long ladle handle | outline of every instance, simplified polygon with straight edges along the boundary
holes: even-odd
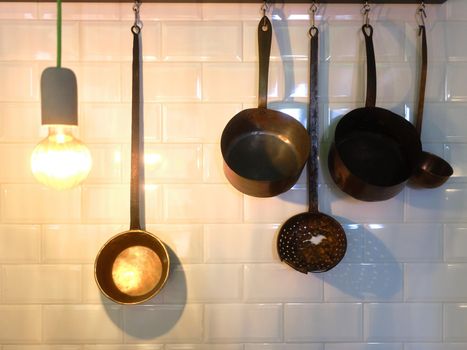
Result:
[[[258,25],[258,38],[259,60],[259,80],[258,103],[258,108],[267,108],[268,81],[269,63],[271,47],[272,37],[272,25],[269,19],[264,15],[260,21]]]
[[[318,213],[318,163],[319,141],[319,128],[318,105],[318,66],[319,32],[317,27],[314,26],[309,29],[310,41],[310,53],[309,86],[309,99],[308,122],[308,130],[311,140],[311,149],[309,159],[307,163],[308,183],[308,188],[309,212],[314,213]]]
[[[421,61],[422,59],[420,78],[420,82],[418,103],[416,119],[416,130],[421,137],[424,109],[425,95],[427,75],[427,67],[428,63],[427,54],[427,48],[426,27],[423,25],[419,25],[419,35],[421,35],[422,41],[422,54]]]
[[[373,28],[370,24],[365,24],[362,28],[365,40],[366,51],[367,65],[367,81],[366,100],[365,107],[376,107],[377,85],[376,66],[375,59],[375,55],[373,41]]]
[[[132,74],[132,120],[131,143],[131,173],[130,196],[130,230],[144,230],[145,226],[144,217],[145,219],[144,196],[144,146],[143,141],[144,127],[143,123],[142,82],[141,45],[141,28],[135,24],[131,29],[133,34],[133,51]]]

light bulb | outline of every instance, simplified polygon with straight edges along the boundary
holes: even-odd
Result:
[[[49,187],[60,190],[68,189],[79,185],[88,175],[92,165],[92,161],[90,153],[85,144],[73,136],[71,127],[60,125],[49,125],[49,135],[36,146],[31,156],[31,167],[34,177],[41,183]]]

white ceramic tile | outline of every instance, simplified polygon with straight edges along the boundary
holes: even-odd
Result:
[[[438,304],[404,303],[383,303],[381,304],[364,304],[364,339],[367,341],[388,341],[392,342],[409,341],[442,341],[442,307]]]
[[[317,304],[286,304],[284,312],[284,323],[285,340],[297,342],[310,341],[316,342],[339,341],[359,341],[362,337],[362,305],[357,303],[345,303],[339,304],[329,303]]]
[[[467,175],[467,168],[464,162],[465,157],[467,153],[467,148],[465,144],[446,144],[444,147],[445,160],[450,164],[454,171],[454,172],[450,179],[455,180],[464,181]]]
[[[90,265],[82,265],[82,282],[81,286],[82,296],[82,300],[83,304],[112,304],[113,302],[106,298],[100,291],[95,279],[94,270],[94,264]]]
[[[382,63],[377,65],[377,101],[378,105],[382,102],[405,101],[413,101],[415,93],[413,86],[415,85],[416,79],[416,74],[411,64],[403,63],[394,63]]]
[[[65,191],[58,191],[39,185],[2,185],[2,203],[8,203],[8,205],[2,205],[2,213],[3,221],[9,223],[21,223],[25,222],[40,223],[73,222],[79,221],[81,217],[81,191],[80,187]]]
[[[39,97],[39,73],[34,63],[4,63],[6,62],[0,64],[0,74],[3,82],[0,87],[0,102],[11,101],[22,101],[26,102],[37,101]]]
[[[284,264],[250,264],[245,265],[244,276],[245,285],[244,286],[244,295],[245,301],[250,302],[318,302],[323,300],[323,279],[318,275],[310,275],[299,273]]]
[[[466,191],[465,186],[458,184],[450,184],[448,183],[436,189],[430,190],[419,191],[412,189],[408,190],[406,213],[406,218],[410,221],[441,222],[448,221],[463,221],[464,216],[467,205],[465,193]]]
[[[442,225],[438,224],[369,224],[364,226],[365,238],[365,261],[372,262],[428,261],[440,261],[442,258]]]
[[[44,21],[19,21],[2,21],[0,24],[0,58],[3,60],[55,60],[56,56],[56,28],[55,23]],[[76,61],[79,57],[79,50],[76,49],[78,45],[78,24],[66,22],[62,24],[62,35],[63,39],[62,52],[63,61]]]
[[[258,73],[257,64],[251,63],[241,63],[237,64],[229,63],[222,64],[218,63],[207,63],[203,65],[203,100],[210,102],[244,102],[257,103]],[[278,85],[279,73],[277,66],[270,65],[269,69],[268,90],[268,94],[269,98],[279,97]]]
[[[106,3],[101,4],[93,3],[64,3],[62,13],[63,19],[70,20],[118,20],[120,16],[119,8],[118,4]],[[38,3],[38,17],[44,19],[56,19],[56,5],[52,3]]]
[[[141,21],[160,21],[171,20],[183,21],[198,20],[202,19],[202,3],[145,3],[141,10]],[[130,3],[121,3],[121,18],[124,20],[133,20],[134,16],[131,5]]]
[[[205,340],[209,342],[227,342],[231,341],[238,342],[276,342],[281,340],[282,334],[282,307],[278,304],[209,304],[205,306]]]
[[[245,212],[244,217],[246,222],[251,223],[283,223],[290,217],[296,214],[306,211],[305,202],[307,201],[306,196],[306,191],[302,188],[292,188],[292,189],[276,197],[262,198],[248,196],[244,196],[244,202]],[[267,206],[268,210],[264,210]]]
[[[243,293],[242,289],[243,281],[243,265],[237,265],[224,264],[214,265],[188,265],[174,267],[171,273],[170,280],[165,288],[164,298],[164,302],[169,303],[204,302],[231,302],[240,301]]]
[[[83,188],[83,220],[87,223],[121,223],[129,222],[129,198],[130,190],[129,185],[90,185]],[[161,188],[159,185],[145,184],[145,201],[146,223],[160,222],[162,210],[160,205],[161,201]]]
[[[405,277],[405,299],[409,301],[463,301],[467,292],[467,283],[464,278],[467,269],[467,265],[461,264],[406,264]]]
[[[243,350],[243,345],[241,344],[228,344],[230,345],[215,344],[209,345],[211,344],[176,344],[172,345],[166,345],[165,349],[168,350]]]
[[[295,59],[308,60],[309,51],[308,22],[302,21],[290,21],[282,17],[284,16],[280,7],[272,7],[272,16],[270,17],[273,27],[273,35],[271,51],[271,61],[275,61]],[[255,21],[249,22],[245,22],[244,26],[243,37],[244,44],[243,48],[244,52],[244,61],[258,61],[258,47],[257,30],[260,17]],[[321,38],[325,38],[323,35]]]
[[[122,45],[123,27],[120,22],[114,21],[105,22],[101,21],[94,21],[88,22],[82,21],[80,24],[80,52],[82,61],[119,61],[121,58],[122,50],[121,43]],[[127,32],[128,36],[132,36],[129,30]],[[105,45],[101,44],[105,41]]]
[[[444,342],[442,343],[406,343],[404,346],[404,350],[462,350],[466,348],[467,347],[467,343],[448,343]]]
[[[446,54],[449,61],[465,61],[467,58],[467,45],[463,39],[463,34],[467,29],[467,22],[463,21],[451,21],[445,23],[445,36]]]
[[[195,102],[201,100],[202,91],[201,80],[201,63],[156,63],[148,62],[143,66],[144,84],[144,100],[148,102]],[[122,92],[124,101],[131,101],[131,63],[122,64]]]
[[[145,180],[149,182],[166,183],[198,183],[202,182],[203,170],[203,162],[202,146],[198,144],[154,144],[146,143],[144,147]],[[124,168],[126,173],[126,177],[129,181],[129,174],[131,167],[129,157],[125,157]],[[130,154],[128,145],[126,155]]]
[[[242,208],[241,204],[242,196],[228,185],[194,185],[190,186],[178,185],[168,185],[164,187],[164,220],[167,222],[198,222],[209,223],[238,222],[241,218],[242,212]],[[222,206],[218,205],[222,202]]]
[[[364,67],[362,63],[334,63],[328,65],[327,72],[326,70],[320,71],[320,81],[328,82],[328,88],[324,91],[328,90],[329,101],[333,103],[340,102],[351,102],[363,100],[364,96],[363,94],[365,90],[365,81],[363,81]],[[322,63],[323,69],[327,67]]]
[[[445,141],[456,142],[463,142],[467,139],[465,123],[465,118],[463,118],[463,112],[467,106],[462,103],[451,103],[447,104],[435,103],[427,103],[425,106],[423,124],[422,141],[436,141],[441,142]]]
[[[172,260],[173,264],[180,263],[199,263],[203,261],[203,229],[201,225],[195,225],[148,225],[147,230],[151,232],[161,239],[172,251],[176,255],[176,259]]]
[[[242,109],[240,104],[189,104],[165,104],[163,107],[163,138],[164,142],[184,142],[182,143],[200,142],[219,143],[222,131],[229,120]]]
[[[38,303],[76,303],[81,301],[81,267],[77,265],[13,265],[11,266],[4,266],[2,270],[2,295],[4,302],[9,304]]]
[[[202,305],[196,304],[181,305],[141,306],[135,306],[124,309],[124,318],[125,324],[124,343],[130,343],[197,343],[202,340],[202,322],[203,310]]]
[[[98,251],[107,240],[114,235],[127,229],[127,227],[123,225],[46,225],[43,229],[43,241],[42,245],[43,257],[43,261],[49,263],[92,263]]]
[[[360,263],[364,261],[364,234],[361,226],[356,224],[341,224],[341,225],[345,232],[347,241],[347,249],[344,256],[342,260],[343,263]]]
[[[341,217],[354,222],[381,222],[402,221],[403,217],[403,207],[404,193],[402,192],[396,196],[388,200],[379,202],[366,202],[355,199],[346,194],[339,189],[333,186],[334,187],[329,187],[325,193],[324,204],[321,209],[322,212],[337,218]]]
[[[79,100],[83,102],[120,102],[121,98],[121,85],[122,81],[120,71],[120,64],[111,62],[103,63],[87,63],[80,65],[79,70],[76,72],[78,85]]]
[[[325,350],[402,350],[403,345],[398,343],[340,343],[342,344],[336,343],[326,343],[325,346]]]
[[[37,305],[37,306],[2,305],[0,308],[0,312],[2,316],[0,319],[0,340],[2,344],[15,343],[37,343],[41,341],[41,307]]]
[[[219,144],[203,144],[203,179],[205,183],[228,183],[223,170],[224,160],[221,153]]]
[[[329,23],[329,46],[326,53],[326,60],[329,60],[333,62],[344,61],[360,61],[365,60],[365,55],[363,39],[363,35],[361,31],[361,22],[347,21],[333,21]]]
[[[467,90],[463,81],[461,77],[466,75],[467,69],[467,64],[463,63],[448,63],[446,66],[446,100],[454,102],[463,102],[467,100]]]
[[[278,225],[233,224],[233,225],[211,224],[205,226],[205,256],[206,262],[211,263],[244,262],[267,262],[278,261],[277,251],[275,245],[276,236],[278,229]]]
[[[167,22],[162,25],[162,59],[168,61],[220,61],[224,62],[235,61],[241,61],[242,57],[242,29],[241,22],[185,22]]]
[[[403,289],[403,266],[395,263],[389,264],[353,264],[341,263],[324,275],[324,297],[326,301],[336,302],[351,301],[402,301]]]
[[[452,20],[464,19],[467,15],[467,4],[462,0],[453,0],[448,2],[447,7],[447,19]]]
[[[427,102],[442,102],[447,100],[451,100],[448,94],[447,88],[448,72],[448,68],[444,62],[430,62],[428,69],[427,78],[427,82],[425,96]],[[410,79],[414,79],[412,74]]]
[[[122,179],[122,149],[120,145],[116,144],[113,145],[95,144],[88,145],[92,158],[92,167],[87,179],[87,183],[121,183]]]
[[[467,254],[464,248],[467,243],[467,227],[464,225],[446,225],[444,231],[444,257],[446,261],[451,262],[467,262]]]
[[[30,157],[35,145],[27,144],[2,144],[0,147],[0,157],[9,166],[1,167],[0,170],[0,181],[4,183],[36,183],[31,171]]]
[[[41,230],[39,225],[0,225],[0,261],[3,263],[38,263],[41,258]]]
[[[36,143],[40,141],[40,105],[37,103],[0,103],[0,138],[2,141],[15,142],[29,142]]]
[[[112,345],[85,345],[83,346],[83,350],[164,350],[163,345],[159,344],[147,344],[139,345],[141,344],[121,345],[114,344]]]
[[[450,303],[444,305],[444,341],[449,342],[466,342],[467,338],[465,331],[465,325],[467,321],[467,304],[448,304]]]
[[[50,305],[43,307],[43,341],[47,343],[115,343],[121,342],[122,338],[122,317],[121,306],[109,305],[104,307],[100,305]],[[96,332],[97,328],[100,331]]]
[[[130,142],[131,134],[131,104],[108,104],[92,103],[90,104],[84,104],[82,108],[83,122],[80,126],[83,136],[83,141],[90,142]],[[161,140],[161,105],[152,103],[144,103],[144,138],[145,142],[157,142]]]
[[[31,2],[25,2],[23,3],[4,3],[0,4],[0,19],[14,19],[18,20],[23,19],[37,19],[37,3]]]
[[[324,344],[314,344],[310,343],[306,344],[277,344],[267,343],[265,344],[245,344],[245,350],[324,350]]]

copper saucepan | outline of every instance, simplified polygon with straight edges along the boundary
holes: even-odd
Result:
[[[259,99],[257,108],[246,109],[238,113],[228,122],[221,136],[221,150],[224,161],[224,172],[228,180],[237,190],[248,195],[258,197],[272,197],[289,190],[297,181],[303,169],[309,154],[310,148],[309,136],[303,125],[292,117],[284,113],[267,108],[267,94],[269,61],[272,36],[272,24],[264,14],[258,26],[259,66]]]
[[[144,187],[143,132],[141,74],[141,28],[135,24],[132,28],[133,36],[132,126],[131,161],[130,229],[115,236],[106,242],[97,255],[95,262],[95,280],[102,293],[112,301],[122,304],[136,304],[141,303],[153,297],[162,289],[166,282],[169,274],[170,261],[168,252],[164,244],[155,236],[144,229]]]

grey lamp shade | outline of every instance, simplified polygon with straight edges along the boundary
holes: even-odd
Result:
[[[48,67],[43,72],[41,76],[41,113],[43,125],[78,125],[77,89],[77,82],[76,77],[71,69],[59,67]]]

